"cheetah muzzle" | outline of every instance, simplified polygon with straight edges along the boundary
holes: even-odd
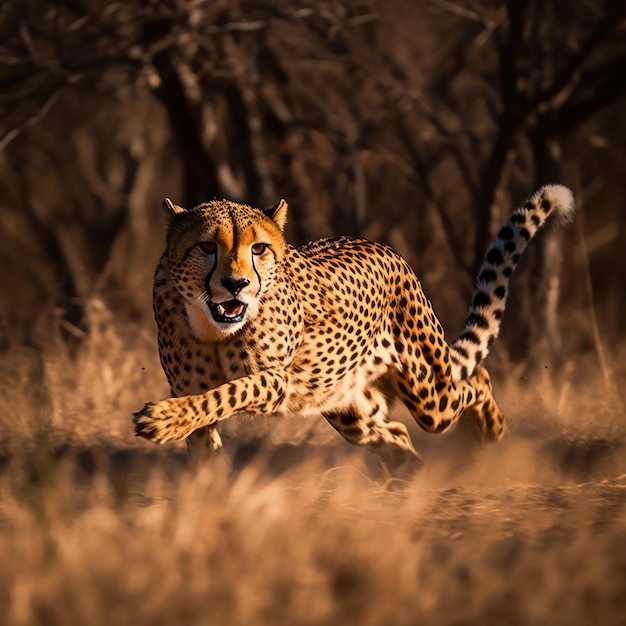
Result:
[[[175,397],[147,405],[134,416],[136,434],[157,443],[186,439],[190,449],[203,440],[206,450],[217,451],[222,446],[215,424],[239,413],[282,414],[321,414],[344,439],[378,454],[389,472],[396,475],[421,464],[404,425],[387,419],[391,395],[402,401],[421,428],[434,434],[449,431],[463,415],[475,425],[479,439],[496,442],[505,434],[505,420],[493,396],[489,375],[482,364],[499,332],[512,275],[528,243],[552,214],[564,221],[574,217],[574,201],[570,190],[555,184],[541,189],[513,212],[488,250],[476,282],[463,330],[450,344],[411,266],[390,247],[366,240],[344,237],[315,241],[297,249],[287,244],[283,234],[288,208],[284,200],[264,211],[228,201],[210,201],[187,211],[166,199],[163,208],[167,224],[167,244],[154,278],[154,311],[157,324],[160,361]]]

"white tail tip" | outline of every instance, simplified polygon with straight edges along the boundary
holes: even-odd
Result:
[[[533,200],[544,199],[548,201],[552,206],[552,213],[556,218],[565,223],[572,221],[575,213],[575,201],[574,196],[571,190],[563,185],[556,184],[554,185],[546,185],[540,188],[534,195]]]

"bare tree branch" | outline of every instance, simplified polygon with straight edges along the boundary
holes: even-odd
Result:
[[[0,138],[0,152],[4,151],[9,144],[28,128],[36,124],[44,118],[53,106],[59,95],[63,86],[59,87],[49,95],[43,105],[35,112],[18,125],[13,127]]]

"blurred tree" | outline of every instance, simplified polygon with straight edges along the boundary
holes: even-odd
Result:
[[[492,216],[495,202],[508,180],[518,133],[523,133],[528,141],[534,188],[552,182],[564,182],[562,144],[565,138],[626,93],[626,81],[621,77],[626,58],[626,5],[622,2],[580,2],[575,7],[565,2],[543,3],[536,0],[513,0],[507,3],[508,33],[499,45],[502,76],[500,96],[502,109],[497,138],[486,169],[485,210],[490,202]],[[525,312],[521,319],[529,320],[516,342],[517,356],[528,355],[531,367],[547,359],[554,362],[561,349],[561,335],[557,320],[562,262],[562,234],[555,229],[542,233],[540,244],[529,249],[527,264],[531,266],[527,289],[518,291],[514,300]],[[479,262],[479,247],[488,243],[478,236],[474,255],[475,267]],[[489,232],[479,226],[479,234]]]
[[[620,69],[626,58],[625,3],[616,1],[475,0],[458,4],[445,0],[359,0],[319,2],[312,0],[132,0],[122,3],[111,0],[15,0],[0,7],[0,233],[5,241],[0,279],[6,286],[17,277],[26,285],[18,296],[0,293],[5,316],[29,310],[28,317],[51,302],[62,306],[68,327],[79,333],[85,299],[103,290],[116,295],[120,310],[148,311],[149,273],[162,241],[155,218],[161,197],[169,194],[188,206],[218,195],[263,206],[285,196],[292,205],[289,237],[295,242],[342,232],[385,240],[429,272],[419,271],[446,324],[460,326],[465,303],[455,287],[471,290],[471,279],[488,243],[511,204],[545,182],[567,181],[562,169],[575,142],[577,154],[590,149],[584,138],[600,124],[599,113],[625,95]],[[530,275],[513,294],[511,345],[559,351],[556,305],[559,301],[560,245],[549,232],[529,256]],[[626,144],[626,129],[621,127],[614,141]],[[458,270],[445,275],[441,270],[452,263]]]
[[[589,121],[626,94],[623,68],[626,63],[626,3],[616,1],[571,3],[566,1],[518,0],[456,4],[443,0],[433,0],[433,4],[458,25],[466,24],[438,64],[431,79],[432,90],[426,98],[420,98],[400,116],[403,135],[423,192],[437,209],[457,265],[474,275],[482,262],[484,252],[511,206],[509,189],[517,188],[516,197],[523,197],[542,184],[564,182],[562,142],[574,132],[582,132]],[[522,281],[526,287],[513,292],[512,305],[521,312],[510,341],[516,357],[529,356],[530,367],[537,365],[536,359],[554,360],[562,345],[557,319],[562,259],[561,234],[549,228],[527,254],[528,279]],[[471,258],[467,259],[467,229],[454,225],[460,209],[440,199],[450,185],[451,167],[475,218],[471,231],[474,236]],[[436,164],[448,160],[444,179],[439,179]],[[431,137],[430,145],[425,145],[415,125]]]

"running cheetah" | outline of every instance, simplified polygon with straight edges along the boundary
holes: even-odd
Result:
[[[497,336],[507,297],[509,280],[527,244],[551,214],[570,221],[574,212],[573,194],[560,184],[543,187],[511,215],[490,247],[479,273],[463,331],[450,345],[410,265],[387,245],[348,237],[323,239],[296,249],[285,242],[283,231],[288,213],[285,200],[264,211],[228,201],[210,201],[188,211],[166,199],[162,205],[167,222],[167,244],[154,278],[154,306],[161,363],[175,397],[156,403],[147,403],[134,417],[136,434],[157,443],[188,438],[214,451],[222,446],[215,424],[240,412],[270,414],[322,414],[346,441],[377,453],[390,474],[398,474],[420,463],[405,426],[386,417],[391,399],[400,398],[423,430],[440,434],[452,428],[464,412],[475,422],[481,440],[500,441],[505,431],[505,421],[493,396],[489,375],[481,365]]]

